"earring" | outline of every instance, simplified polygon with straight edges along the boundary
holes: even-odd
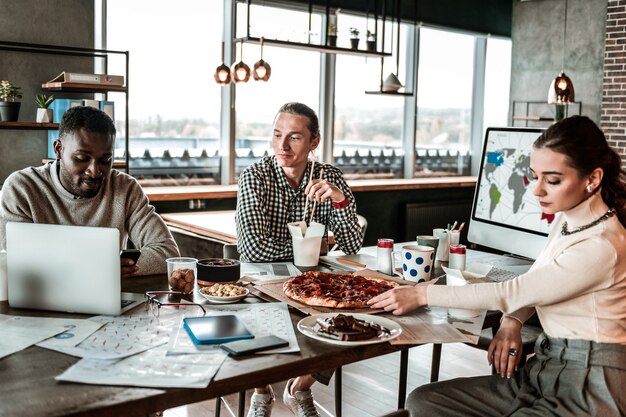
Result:
[[[593,190],[593,188],[591,184],[588,184],[586,187],[586,191],[589,193],[591,193]]]

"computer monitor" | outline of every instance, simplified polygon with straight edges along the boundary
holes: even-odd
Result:
[[[533,143],[544,130],[536,128],[488,128],[485,137],[468,232],[468,240],[473,243],[512,254],[535,259],[543,248],[554,216],[543,213],[531,186],[532,176],[530,169],[530,153]]]

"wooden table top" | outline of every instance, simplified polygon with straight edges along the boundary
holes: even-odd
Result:
[[[206,389],[172,389],[93,385],[54,381],[54,378],[80,359],[53,351],[33,346],[0,360],[0,372],[3,382],[0,386],[0,415],[16,417],[63,416],[116,416],[121,417],[144,416],[150,413],[233,393],[254,387],[285,380],[300,375],[340,366],[397,351],[402,348],[385,343],[353,347],[345,347],[329,344],[311,339],[296,332],[301,352],[292,354],[255,355],[241,359],[227,358],[217,374]],[[166,276],[150,276],[123,280],[123,292],[142,292],[146,290],[166,289]],[[67,314],[9,308],[8,302],[0,302],[0,313],[28,316],[69,317],[87,317]],[[304,316],[296,310],[290,309],[291,318],[294,325]]]
[[[228,357],[206,389],[173,389],[94,385],[54,381],[55,377],[77,362],[79,358],[34,346],[0,359],[0,415],[15,417],[52,417],[60,416],[87,417],[112,416],[125,417],[144,416],[150,413],[209,399],[284,380],[300,375],[337,367],[408,348],[409,346],[394,346],[387,343],[346,347],[326,343],[309,338],[296,331],[296,336],[301,349],[300,353],[256,355],[240,359]],[[141,293],[147,290],[167,290],[167,280],[163,274],[122,280],[122,291]],[[24,316],[68,317],[77,318],[88,316],[18,309],[12,309],[6,301],[0,303],[0,313]],[[500,316],[499,312],[488,312],[483,328],[498,325]],[[304,315],[295,309],[289,308],[294,327]],[[438,266],[435,271],[436,277],[441,274]]]
[[[237,237],[235,218],[236,210],[230,210],[226,211],[209,211],[197,212],[175,213],[162,214],[161,216],[168,226],[171,226],[222,242],[229,243],[236,243]]]

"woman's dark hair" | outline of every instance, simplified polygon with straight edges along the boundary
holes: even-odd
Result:
[[[572,116],[556,123],[546,130],[534,143],[534,148],[547,148],[566,156],[568,164],[576,170],[581,178],[590,174],[595,168],[602,168],[604,173],[601,183],[601,191],[603,199],[609,207],[615,208],[618,217],[622,225],[626,226],[626,171],[622,169],[620,156],[609,146],[603,133],[592,120],[584,116]]]
[[[309,122],[307,127],[311,134],[311,139],[315,138],[320,135],[319,123],[318,118],[315,112],[311,108],[304,104],[296,102],[290,102],[285,104],[279,109],[278,113],[287,113],[302,116],[308,118]]]
[[[101,110],[88,106],[77,106],[69,109],[64,113],[59,128],[59,139],[63,139],[68,134],[82,128],[86,129],[87,131],[109,135],[114,138],[116,134],[116,129],[114,123],[108,115]]]

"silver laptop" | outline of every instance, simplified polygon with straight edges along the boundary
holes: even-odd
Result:
[[[122,302],[121,287],[119,232],[116,228],[107,228],[25,223],[8,223],[6,227],[8,283],[8,300],[11,307],[90,314],[119,315],[122,311],[122,305],[125,304],[124,312],[138,303]]]

